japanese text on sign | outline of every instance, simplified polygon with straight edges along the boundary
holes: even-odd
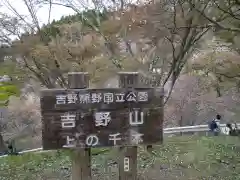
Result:
[[[148,92],[138,92],[118,93],[112,93],[108,92],[106,93],[87,93],[83,94],[79,93],[71,93],[64,95],[65,94],[56,95],[56,104],[74,104],[78,103],[82,104],[95,103],[104,103],[108,104],[116,102],[147,102],[149,97],[148,96]]]
[[[97,127],[102,126],[104,126],[107,127],[111,120],[111,112],[95,112],[94,116],[95,126]],[[65,113],[60,116],[61,122],[61,127],[64,128],[72,128],[76,127],[76,114],[67,112],[68,113]],[[133,112],[129,112],[129,124],[133,126],[136,125],[140,125],[144,124],[144,113],[142,112],[137,111],[139,110],[134,110]],[[81,117],[82,119],[82,116]]]
[[[129,157],[124,157],[124,171],[127,172],[128,172],[130,168],[129,167],[130,165],[129,160],[130,162]]]
[[[110,123],[111,119],[111,113],[109,112],[96,112],[95,115],[95,125],[96,127],[101,126],[105,126],[105,127]],[[129,112],[129,124],[132,125],[140,125],[144,124],[144,113],[142,112],[138,113],[140,112],[137,110],[132,111],[134,112]],[[140,113],[140,117],[139,119],[139,115]]]
[[[95,126],[107,126],[108,124],[111,120],[110,112],[96,112],[95,115]]]
[[[62,128],[72,128],[76,126],[76,116],[75,114],[65,113],[65,114],[60,116],[61,118],[61,122]]]
[[[90,147],[94,147],[99,145],[100,141],[100,138],[95,134],[89,134],[91,135],[87,135],[85,139],[85,144]],[[121,135],[121,133],[115,133],[113,134],[109,134],[108,137],[109,142],[113,144],[113,146],[120,145],[121,145],[121,142],[123,139]],[[135,132],[134,134],[131,134],[131,142],[136,145],[143,142],[143,139],[142,139],[144,135],[140,133]],[[76,136],[74,137],[67,136],[66,139],[66,144],[62,147],[76,147],[77,145],[76,140],[77,140]]]

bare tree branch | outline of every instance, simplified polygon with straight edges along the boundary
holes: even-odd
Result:
[[[49,0],[49,9],[48,20],[48,24],[50,24],[51,17],[52,5],[52,0]]]

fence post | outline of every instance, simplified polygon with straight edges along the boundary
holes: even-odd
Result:
[[[91,180],[91,149],[89,148],[85,148],[81,149],[73,150],[72,159],[72,175],[71,179],[74,180]],[[84,72],[71,72],[69,73],[68,74],[68,88],[71,89],[84,89],[89,87],[89,77],[88,73]]]
[[[119,165],[119,180],[137,180],[137,146],[134,146],[130,147],[120,147],[119,150],[120,154]],[[139,74],[136,72],[120,72],[118,73],[119,77],[119,87],[122,88],[130,88],[137,87],[139,84]],[[126,162],[129,168],[125,168],[126,166]]]

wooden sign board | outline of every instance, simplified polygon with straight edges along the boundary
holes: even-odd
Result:
[[[65,147],[95,147],[118,146],[135,146],[141,144],[154,144],[162,141],[162,122],[157,118],[162,116],[159,110],[161,104],[162,106],[162,95],[158,92],[156,88],[110,88],[106,89],[61,89],[43,90],[41,94],[41,103],[43,126],[43,149],[57,149]]]

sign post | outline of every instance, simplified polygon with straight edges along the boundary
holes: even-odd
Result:
[[[120,147],[120,158],[121,158],[119,162],[119,180],[136,180],[137,178],[137,146],[132,146],[134,147]],[[138,87],[139,83],[139,77],[138,73],[134,72],[120,72],[119,75],[119,84],[120,88],[126,88],[130,90],[131,88]],[[138,114],[136,115],[135,113],[131,112],[130,111],[129,117],[132,122],[133,119],[137,119],[138,118]],[[137,127],[133,127],[136,131],[134,132],[138,132],[138,131]],[[141,124],[145,123],[143,121],[145,120],[141,119]],[[133,118],[133,113],[135,115]],[[135,110],[135,112],[139,112],[137,111]],[[142,115],[141,118],[143,117]]]
[[[121,157],[119,164],[120,180],[135,180],[137,177],[137,145],[155,144],[162,141],[162,123],[157,116],[162,116],[155,109],[161,107],[161,100],[163,95],[158,92],[155,88],[143,88],[138,86],[138,73],[119,73],[120,83],[120,88],[92,89],[88,89],[88,75],[85,73],[69,73],[68,77],[69,81],[69,89],[46,89],[41,91],[41,107],[43,127],[43,149],[48,150],[53,149],[68,148],[75,149],[76,155],[73,161],[73,180],[86,180],[91,179],[91,172],[90,167],[91,163],[90,148],[107,147],[128,147],[122,148]]]
[[[91,178],[91,149],[89,148],[82,148],[80,149],[74,150],[73,154],[72,155],[72,180],[90,180]],[[77,72],[73,72],[68,74],[68,88],[71,89],[84,89],[89,87],[89,77],[88,73]]]

